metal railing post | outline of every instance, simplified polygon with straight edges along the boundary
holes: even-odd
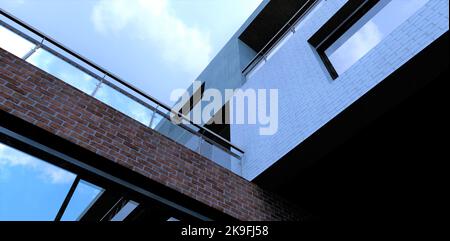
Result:
[[[101,86],[103,83],[106,77],[106,73],[96,86],[94,90],[91,95],[93,98],[95,95],[101,87]]]
[[[292,25],[290,26],[290,30],[294,35],[296,33],[295,26],[296,25]]]
[[[41,42],[34,47],[27,53],[22,57],[23,60],[27,60],[30,57],[39,49],[40,49],[45,39],[44,37]]]
[[[197,151],[200,155],[201,153],[202,148],[201,150],[204,141],[202,137],[200,135],[199,138],[200,136],[199,141],[198,151]]]

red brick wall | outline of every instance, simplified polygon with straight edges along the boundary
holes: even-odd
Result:
[[[3,50],[0,48],[0,109],[31,123],[115,162],[210,206],[241,220],[296,220],[300,217],[296,208],[276,196],[269,193],[206,158],[163,136],[93,98],[85,94]]]

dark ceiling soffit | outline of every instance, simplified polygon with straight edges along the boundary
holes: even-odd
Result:
[[[295,182],[297,176],[304,170],[310,166],[343,143],[360,130],[375,120],[387,111],[396,106],[419,90],[426,86],[433,80],[440,77],[441,74],[448,70],[449,63],[448,52],[448,31],[446,33],[410,60],[345,110],[284,156],[278,161],[254,179],[253,182],[268,190],[276,192],[280,186]]]
[[[245,43],[256,52],[260,52],[283,27],[305,4],[309,2],[312,4],[316,1],[304,0],[271,0],[255,18],[252,22],[243,32],[240,36],[239,39]],[[309,10],[308,6],[305,10]],[[301,17],[301,14],[296,15]],[[292,20],[295,22],[296,18]]]

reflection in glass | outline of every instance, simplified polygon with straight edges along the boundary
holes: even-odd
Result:
[[[159,121],[158,125],[154,127],[159,133],[181,144],[184,144],[181,138],[186,130],[181,126],[176,124],[175,124],[169,120],[164,118],[158,114],[154,117],[158,116]]]
[[[51,74],[65,82],[90,95],[95,89],[99,81],[96,79],[80,70],[66,62],[61,59],[42,49],[38,49],[33,55],[26,60],[37,67],[38,67],[46,72]]]
[[[230,170],[231,170],[231,155],[222,149],[214,145],[211,145],[211,159],[213,160],[220,165]]]
[[[35,45],[16,34],[2,26],[0,26],[0,47],[9,52],[15,55],[20,58],[21,58],[27,54],[30,50],[34,48]]]
[[[156,111],[153,117],[153,121],[152,119],[151,126],[149,126],[153,129],[157,129],[157,126],[160,124],[164,117],[158,113]]]
[[[390,34],[415,13],[426,4],[430,0],[381,0],[377,5],[355,24],[347,32],[325,51],[325,52],[338,74],[342,74],[381,42],[384,38]]]
[[[50,221],[54,220],[75,178],[74,174],[10,147],[0,143],[0,220],[11,221]]]
[[[193,134],[186,130],[184,136],[183,135],[183,140],[184,146],[188,147],[190,149],[195,152],[199,151],[201,140],[202,139],[198,136]]]
[[[82,180],[79,183],[62,217],[61,221],[78,221],[82,216],[91,206],[94,203],[104,190],[103,189],[92,184]]]
[[[93,95],[94,91],[96,92],[94,97],[147,126],[151,127],[164,135],[196,152],[201,151],[200,145],[201,139],[199,136],[195,135],[181,127],[172,123],[163,116],[157,113],[153,115],[153,111],[143,105],[105,84],[99,85],[100,81],[53,54],[45,49],[39,48],[32,55],[27,58],[27,62],[35,66],[67,83],[89,95]],[[35,45],[22,38],[4,27],[0,26],[0,46],[6,50],[21,57],[28,54]],[[84,210],[80,204],[67,211],[62,218],[64,220],[73,220],[79,217],[80,213]],[[2,177],[12,170],[20,172],[24,175],[25,171],[19,169],[14,165],[7,171],[0,165],[0,182]],[[223,158],[216,158],[212,156],[222,156],[222,152],[214,151],[219,154],[213,154],[212,146],[208,151],[204,150],[203,155],[214,160]],[[80,192],[83,189],[89,189],[84,184],[80,184],[76,190]],[[86,205],[88,199],[80,197],[83,200],[77,201]],[[168,111],[160,110],[162,112],[168,114]],[[42,164],[41,167],[50,164]],[[52,168],[43,168],[47,170]],[[66,172],[61,169],[60,172]],[[51,216],[50,220],[55,218]],[[77,205],[72,203],[69,205]],[[97,190],[96,188],[91,190]]]
[[[147,126],[149,125],[151,118],[153,112],[149,109],[137,102],[126,96],[109,86],[104,83],[97,92],[94,97],[116,109]]]
[[[124,207],[109,221],[124,221],[139,205],[140,204],[134,201],[128,201]]]

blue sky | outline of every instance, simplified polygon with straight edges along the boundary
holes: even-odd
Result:
[[[0,143],[0,220],[16,221],[53,221],[76,176],[74,174],[29,155],[10,147]],[[63,216],[62,220],[75,221],[80,215],[98,195],[102,189],[86,182],[82,181],[78,186]]]
[[[170,93],[173,89],[182,88],[187,88],[215,55],[261,2],[261,0],[63,0],[0,0],[0,7],[20,18],[114,73],[137,86],[163,102],[171,105]]]

